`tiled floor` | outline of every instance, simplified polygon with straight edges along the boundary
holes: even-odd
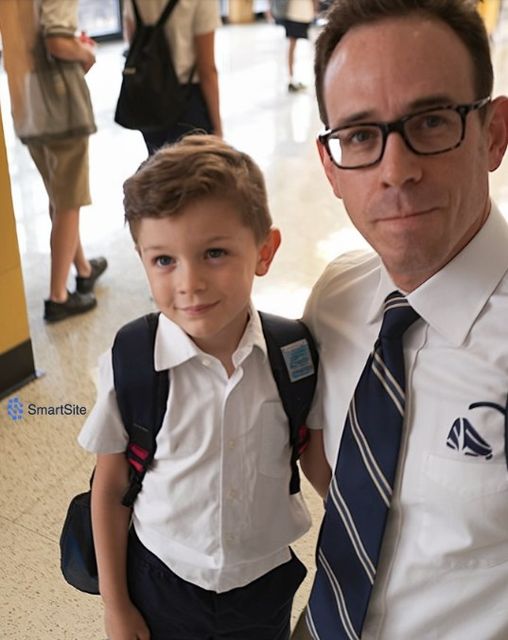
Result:
[[[37,365],[46,375],[18,392],[22,402],[48,406],[70,402],[91,408],[94,400],[94,376],[97,356],[109,346],[116,329],[125,321],[152,309],[143,275],[122,220],[122,182],[146,155],[139,134],[123,130],[111,122],[120,77],[122,44],[101,45],[97,64],[89,76],[99,131],[91,140],[91,167],[94,204],[82,211],[82,236],[89,255],[107,255],[111,266],[98,285],[99,308],[86,316],[48,327],[42,320],[42,299],[47,296],[49,263],[47,203],[43,187],[25,149],[13,138],[4,74],[0,72],[0,92],[32,337]],[[283,234],[283,244],[269,276],[256,283],[255,302],[260,308],[298,317],[312,283],[332,256],[363,243],[349,224],[342,206],[332,195],[321,170],[313,139],[320,128],[312,89],[292,96],[286,93],[285,44],[282,28],[260,24],[223,27],[218,34],[218,55],[226,139],[254,156],[265,172],[273,215]],[[58,538],[69,497],[86,487],[93,460],[79,449],[75,441],[82,420],[77,417],[27,417],[20,423],[9,422],[3,402],[0,408],[0,544],[2,551],[2,574],[0,582],[0,638],[12,640],[100,640],[104,636],[99,598],[83,595],[66,586],[59,573]],[[498,92],[508,93],[508,28],[497,35],[494,45]],[[508,217],[508,160],[492,178],[493,194]],[[300,78],[312,85],[312,45],[302,42],[297,53]],[[308,567],[312,566],[316,527],[295,547]],[[318,525],[321,505],[309,487],[304,488]],[[297,596],[295,613],[302,608],[310,580],[310,575]]]

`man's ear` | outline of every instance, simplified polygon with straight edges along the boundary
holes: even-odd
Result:
[[[266,238],[260,246],[258,250],[258,260],[255,273],[259,276],[264,276],[268,271],[272,261],[281,243],[281,235],[279,229],[275,228],[271,228]]]
[[[329,182],[332,187],[334,193],[337,198],[342,199],[340,187],[338,183],[337,169],[331,160],[327,150],[325,146],[317,138],[316,143],[321,162],[323,166],[326,176]]]
[[[495,99],[490,106],[490,113],[487,117],[489,118],[487,126],[488,146],[489,171],[495,171],[500,165],[503,159],[508,143],[508,97],[502,96]]]

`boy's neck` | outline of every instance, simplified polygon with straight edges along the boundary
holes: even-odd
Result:
[[[233,355],[237,349],[242,339],[249,321],[250,313],[246,312],[245,320],[243,324],[239,326],[235,333],[225,334],[222,342],[219,337],[211,342],[206,340],[191,338],[201,350],[209,355],[214,357],[220,361],[225,369],[229,378],[234,373],[235,367],[233,360]]]

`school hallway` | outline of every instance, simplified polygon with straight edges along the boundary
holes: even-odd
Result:
[[[93,204],[81,210],[82,241],[88,256],[106,256],[110,266],[95,288],[99,306],[89,313],[49,325],[42,320],[44,298],[48,297],[50,224],[44,187],[25,147],[13,135],[5,72],[0,70],[0,100],[35,363],[42,376],[14,393],[27,408],[30,403],[42,407],[70,404],[90,411],[94,403],[97,357],[109,347],[117,329],[129,320],[153,310],[142,268],[123,220],[122,183],[147,155],[140,133],[125,130],[113,123],[113,112],[120,84],[124,43],[99,44],[97,63],[88,76],[99,131],[90,138],[90,164]],[[348,221],[341,203],[333,195],[321,167],[315,144],[316,133],[321,129],[313,88],[311,43],[302,43],[297,50],[297,76],[309,87],[304,92],[287,93],[286,44],[282,27],[259,22],[245,25],[224,25],[217,33],[217,53],[225,140],[252,155],[264,172],[274,224],[282,230],[282,244],[269,274],[255,282],[254,302],[259,309],[299,318],[311,287],[328,262],[337,254],[366,245]],[[68,503],[74,494],[86,490],[94,461],[75,441],[83,420],[82,415],[27,415],[17,422],[8,418],[6,397],[0,403],[0,545],[2,552],[2,577],[0,581],[0,638],[7,640],[105,640],[100,598],[77,592],[65,583],[60,573],[58,541]],[[306,483],[303,488],[315,523],[311,531],[293,547],[310,571],[295,600],[294,620],[304,606],[312,579],[315,542],[322,511],[321,501]],[[508,94],[508,7],[493,41],[496,81],[495,94]],[[492,196],[508,219],[508,159],[491,178]],[[69,289],[74,291],[74,275],[69,280]]]

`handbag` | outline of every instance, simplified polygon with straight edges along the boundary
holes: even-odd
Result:
[[[47,52],[43,36],[38,36],[34,50],[34,69],[28,73],[25,86],[25,94],[26,115],[18,127],[18,136],[24,143],[35,142],[48,142],[55,139],[89,135],[97,130],[89,91],[85,78],[84,70],[79,62],[62,60],[50,56]]]

